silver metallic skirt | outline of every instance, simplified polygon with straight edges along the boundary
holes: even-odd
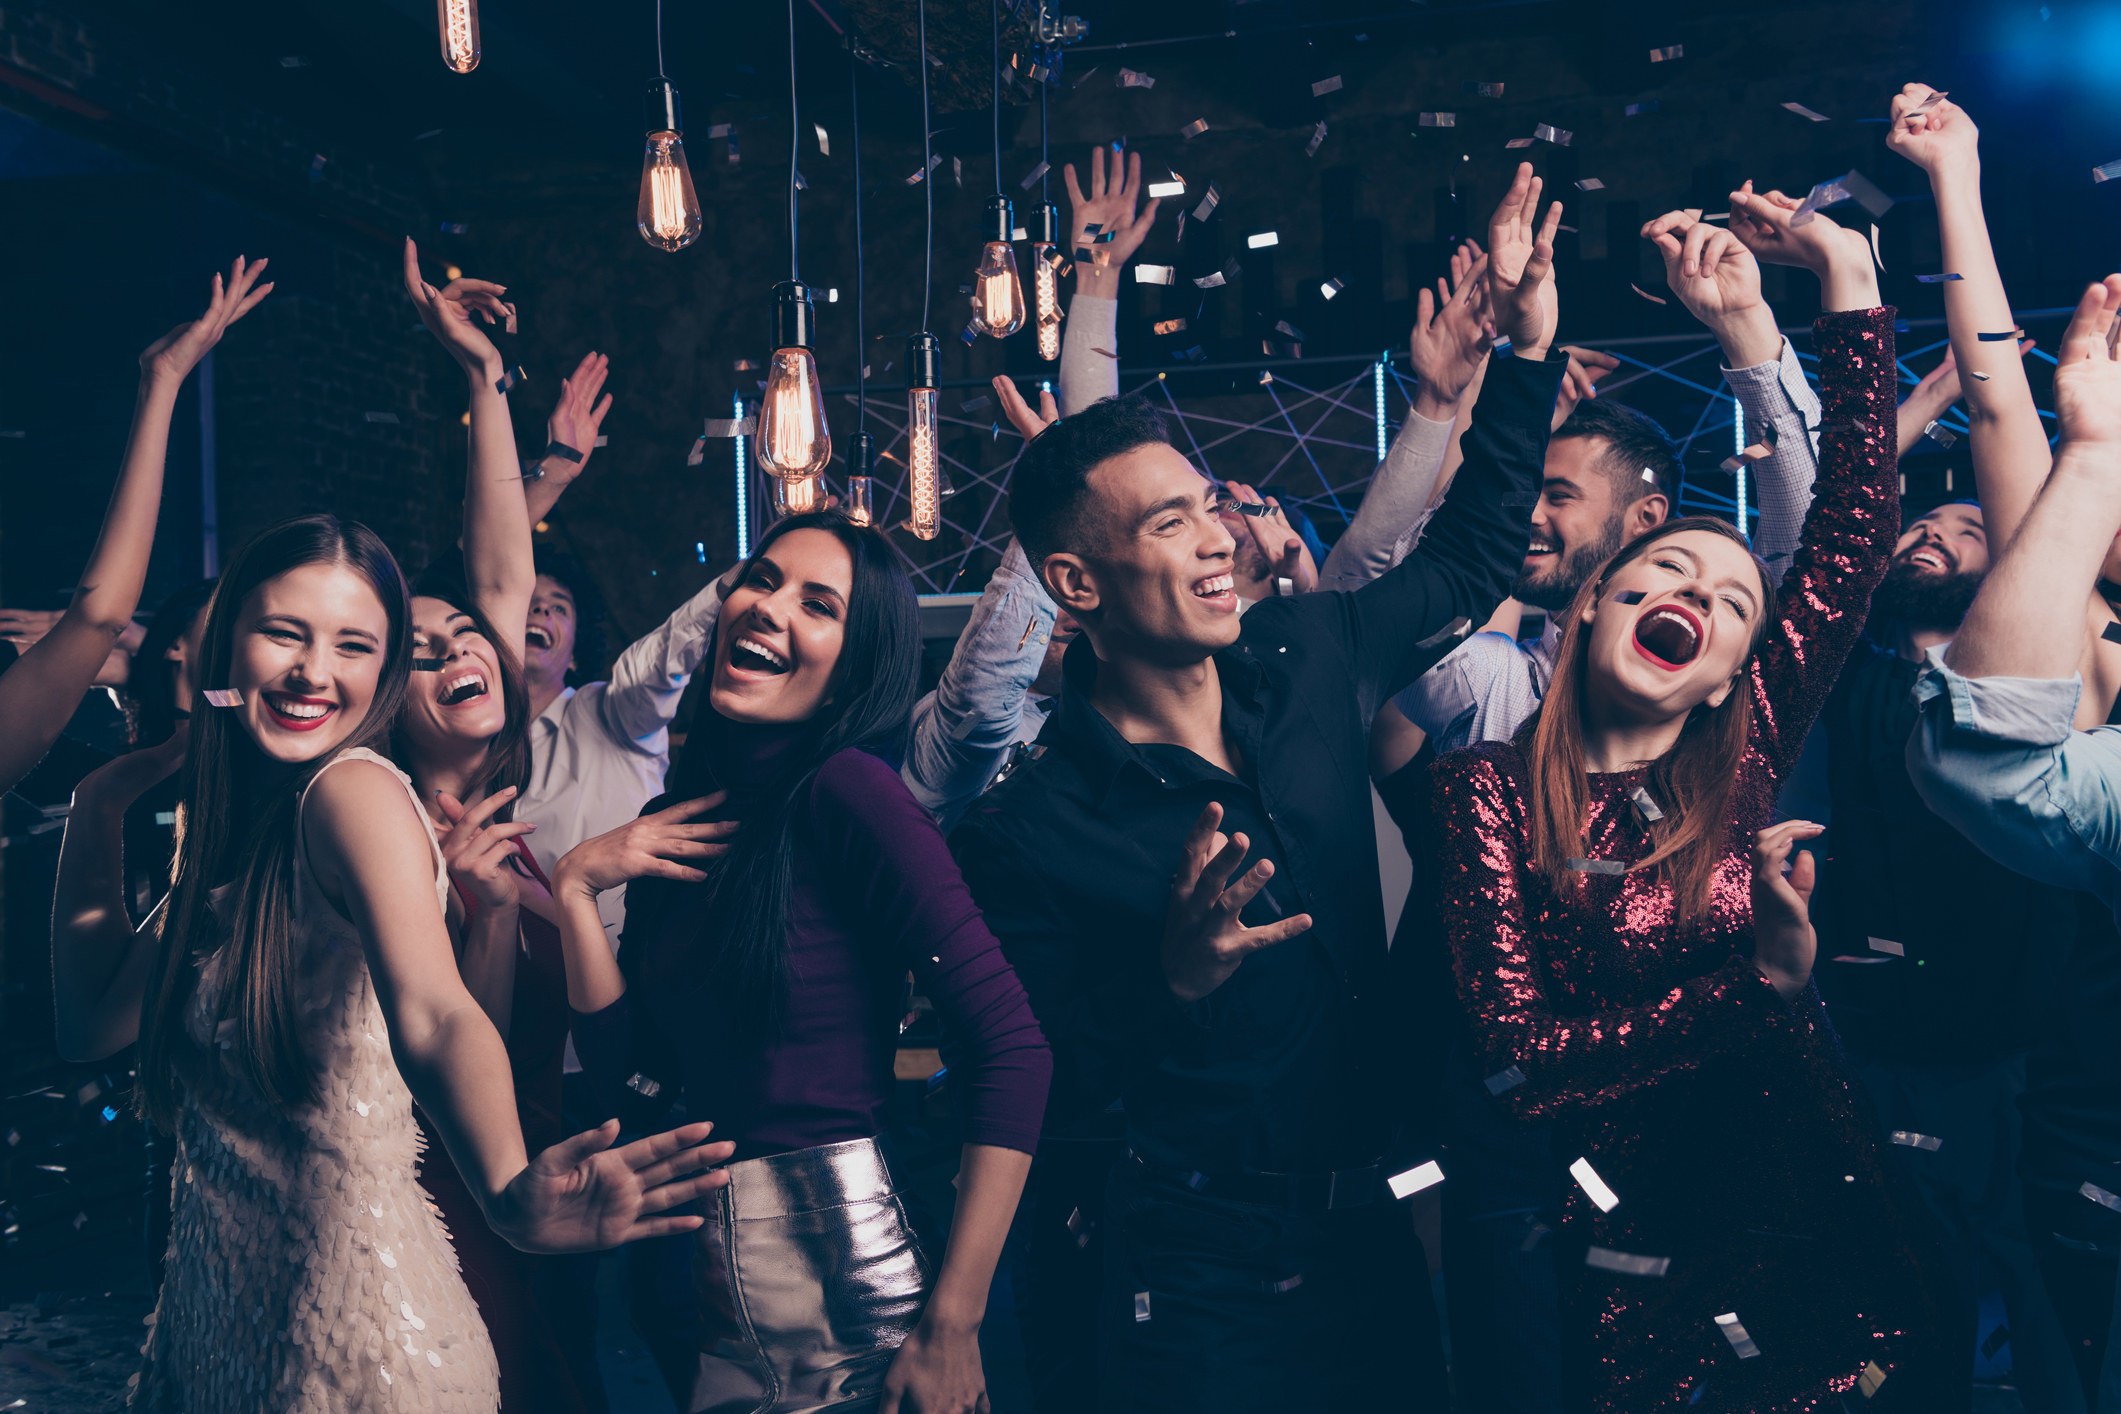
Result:
[[[891,1360],[922,1314],[932,1274],[876,1141],[867,1138],[730,1164],[730,1184],[716,1193],[708,1221],[696,1232],[692,1270],[702,1327],[702,1346],[690,1404],[691,1414],[799,1414],[815,1410],[849,1411],[875,1408]]]

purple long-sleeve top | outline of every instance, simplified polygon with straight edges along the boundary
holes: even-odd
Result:
[[[891,1090],[905,979],[909,969],[942,1019],[967,1142],[1035,1152],[1051,1071],[1051,1055],[1020,984],[977,908],[937,827],[888,763],[851,748],[829,758],[815,776],[793,830],[794,865],[787,928],[787,986],[776,1027],[734,1028],[711,999],[636,982],[649,1000],[639,1005],[631,992],[600,1012],[573,1014],[576,1049],[593,1082],[673,1101],[681,1084],[689,1119],[714,1121],[717,1139],[736,1140],[738,1160],[878,1135]],[[739,727],[703,710],[696,743],[712,752],[715,774],[740,801],[746,770],[777,755],[786,730]],[[676,885],[677,894],[646,946],[698,946],[699,920],[683,904],[705,905],[706,885]]]

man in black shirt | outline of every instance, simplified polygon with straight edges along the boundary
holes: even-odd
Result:
[[[1237,621],[1230,573],[1234,541],[1216,518],[1217,493],[1165,439],[1161,419],[1143,403],[1107,402],[1060,421],[1033,442],[1016,469],[1010,512],[1053,598],[1083,626],[1065,660],[1062,698],[1029,763],[975,806],[952,837],[969,885],[1022,980],[1056,1053],[1051,1128],[1124,1101],[1130,1148],[1108,1192],[1100,1352],[1106,1410],[1442,1408],[1442,1372],[1424,1255],[1397,1195],[1416,1183],[1387,1163],[1402,1053],[1385,1007],[1385,937],[1366,764],[1372,714],[1494,609],[1521,562],[1564,359],[1545,357],[1554,332],[1549,256],[1558,203],[1535,239],[1538,187],[1525,167],[1498,217],[1491,305],[1516,354],[1493,361],[1456,481],[1415,554],[1360,591],[1267,599]]]
[[[1858,1072],[1873,1095],[1892,1154],[1930,1210],[1961,1293],[1964,1347],[1971,1368],[1976,1331],[1977,1266],[2002,1286],[2014,1376],[2030,1411],[2075,1407],[2070,1354],[2028,1242],[2017,1174],[2027,1056],[2055,999],[2057,978],[2078,932],[2075,896],[2028,879],[1993,861],[1922,804],[1906,771],[1905,747],[1918,715],[1912,691],[1924,651],[1953,637],[1990,563],[1981,509],[1973,503],[1950,503],[1909,523],[1871,608],[1871,634],[1852,654],[1823,711],[1831,802],[1831,849],[1813,899],[1820,989]]]

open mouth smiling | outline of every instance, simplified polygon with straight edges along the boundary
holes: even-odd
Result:
[[[321,727],[338,709],[338,705],[327,700],[307,697],[281,692],[266,692],[263,698],[269,717],[282,728],[295,731],[308,731]]]
[[[478,670],[474,669],[457,674],[441,686],[437,700],[443,707],[454,707],[488,695],[489,688],[485,678]]]
[[[1697,657],[1702,646],[1703,630],[1700,621],[1688,611],[1674,604],[1662,604],[1642,615],[1636,622],[1633,638],[1637,651],[1656,665],[1669,671],[1679,671]]]
[[[1216,607],[1235,607],[1235,580],[1232,573],[1225,571],[1199,580],[1191,587],[1194,597],[1208,601]]]
[[[1944,552],[1932,545],[1924,544],[1907,553],[1904,562],[1912,566],[1917,566],[1934,573],[1949,573],[1953,567]]]
[[[533,624],[525,629],[525,639],[526,645],[542,651],[551,649],[553,642],[553,638],[550,632],[541,626]]]
[[[779,675],[787,672],[791,666],[788,659],[756,637],[747,634],[739,637],[730,645],[729,666],[736,670],[767,675]]]

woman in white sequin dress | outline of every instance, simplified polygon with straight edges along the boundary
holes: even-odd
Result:
[[[704,1123],[611,1150],[615,1123],[526,1158],[503,1043],[462,982],[444,923],[440,853],[406,778],[377,753],[404,696],[411,656],[405,584],[387,550],[364,526],[315,515],[273,526],[239,552],[224,574],[209,614],[200,681],[210,703],[192,722],[176,885],[138,935],[125,926],[118,823],[127,800],[180,764],[182,748],[121,758],[83,781],[62,854],[53,932],[59,1048],[72,1059],[103,1058],[138,1039],[143,1108],[180,1140],[168,1274],[148,1339],[136,1408],[216,1414],[392,1410],[490,1414],[497,1403],[495,1357],[436,1214],[416,1182],[415,1095],[497,1232],[528,1251],[588,1250],[698,1226],[698,1217],[654,1216],[720,1185],[729,1145],[707,1145]]]

